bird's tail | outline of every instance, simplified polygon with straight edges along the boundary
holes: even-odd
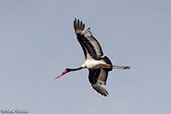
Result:
[[[79,19],[75,19],[73,25],[74,23],[73,27],[74,26],[75,33],[78,34],[82,34],[83,30],[84,30],[85,24],[81,21]]]

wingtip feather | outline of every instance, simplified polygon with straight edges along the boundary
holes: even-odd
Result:
[[[99,93],[104,96],[105,96],[109,95],[108,91],[101,85],[97,83],[96,84],[92,84],[92,87]]]
[[[74,23],[73,27],[74,26],[75,33],[78,34],[83,32],[85,25],[83,22],[78,19],[75,18],[73,25]]]

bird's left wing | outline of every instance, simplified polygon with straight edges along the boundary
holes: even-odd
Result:
[[[99,43],[96,39],[92,34],[90,30],[90,28],[88,28],[88,29],[84,31],[84,37],[88,39],[87,40],[91,43],[91,46],[92,44],[94,49],[95,49],[97,56],[100,56],[98,57],[103,56],[103,52],[101,47]]]
[[[89,54],[92,58],[97,59],[101,58],[102,55],[103,57],[103,52],[101,47],[97,40],[95,39],[90,31],[90,28],[86,29],[88,30],[83,31],[85,26],[85,25],[82,21],[75,19],[74,22],[74,29],[77,36],[77,38],[80,44],[81,45],[85,55],[85,59],[87,57],[87,53],[89,57]]]
[[[108,71],[105,69],[101,68],[102,69],[89,69],[89,81],[94,89],[99,93],[102,95],[107,96],[109,94],[105,88],[102,86],[107,84],[106,83],[108,74]]]
[[[78,34],[82,33],[83,29],[84,31],[85,24],[81,23],[83,22],[78,21],[75,19],[73,24],[76,35],[78,36]],[[86,47],[85,47],[83,42],[82,39],[77,37],[78,40],[83,50],[85,58],[87,58],[87,54]]]

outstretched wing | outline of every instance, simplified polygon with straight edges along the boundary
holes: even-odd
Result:
[[[102,48],[101,47],[97,40],[95,39],[90,31],[90,28],[86,29],[88,30],[83,31],[85,26],[85,25],[82,21],[75,19],[74,22],[74,29],[77,36],[77,38],[83,50],[85,57],[86,59],[87,55],[87,52],[92,58],[97,59],[98,59],[102,56],[103,56]]]
[[[78,34],[81,34],[84,29],[85,25],[86,24],[81,23],[83,22],[78,21],[75,19],[73,24],[75,32],[77,36],[77,38],[83,50],[85,58],[87,58],[87,53],[86,49],[82,40],[83,39],[78,37],[81,36]]]
[[[89,69],[89,81],[94,89],[99,93],[102,95],[107,96],[109,94],[105,88],[104,89],[103,85],[106,85],[107,78],[108,74],[108,70],[106,69],[100,68],[102,69]]]

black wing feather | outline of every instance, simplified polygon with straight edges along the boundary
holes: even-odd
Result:
[[[90,42],[91,41],[87,40],[86,36],[85,38],[84,35],[78,34],[77,37],[77,39],[81,41],[83,45],[91,56],[93,57],[91,58],[98,59],[99,57],[98,58],[95,50],[93,46]]]
[[[89,75],[88,79],[89,77],[89,81],[92,85],[93,84],[97,83],[98,77],[100,73],[100,69],[89,69]]]
[[[84,53],[85,58],[87,58],[87,54],[86,47],[85,48],[83,41],[82,42],[82,38],[78,37],[81,36],[81,32],[84,30],[85,24],[81,23],[83,22],[80,23],[80,21],[76,19],[75,19],[73,23],[74,29],[77,36],[77,40],[78,40],[81,46]]]
[[[102,50],[99,43],[98,42],[93,36],[91,33],[89,28],[85,31],[83,32],[85,25],[83,22],[76,19],[74,21],[74,29],[77,36],[77,38],[83,50],[85,57],[86,59],[87,51],[91,57],[95,59],[100,59],[103,54]]]
[[[103,69],[89,69],[89,81],[94,89],[99,93],[102,95],[107,96],[108,94],[107,90],[102,86],[102,84],[106,84],[107,77],[108,73],[109,72]]]

